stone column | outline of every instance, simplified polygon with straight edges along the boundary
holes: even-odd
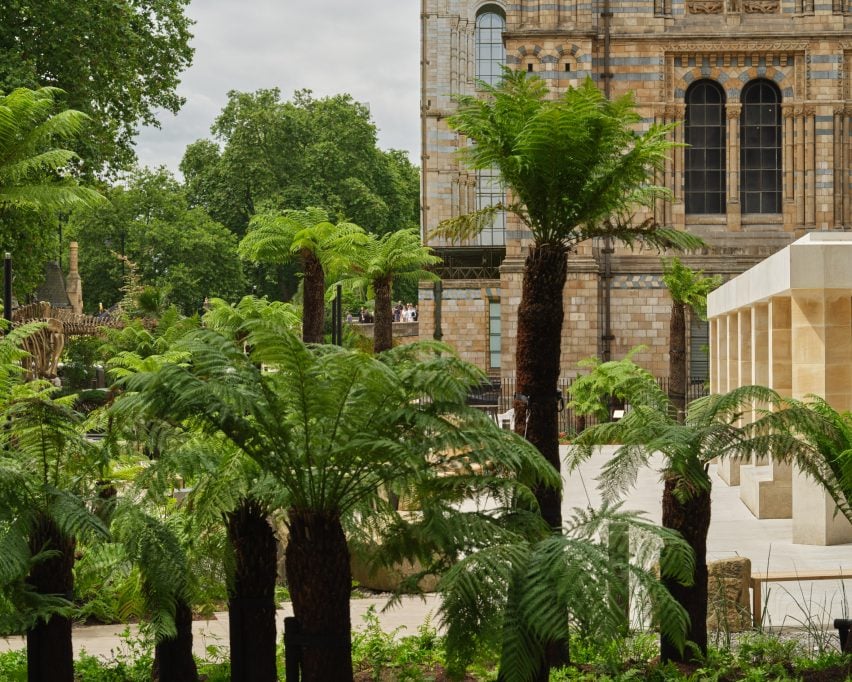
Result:
[[[684,142],[684,124],[686,109],[685,104],[675,104],[671,106],[673,115],[672,119],[680,124],[675,129],[675,141],[679,146],[672,150],[672,155],[674,162],[674,194],[671,202],[672,218],[672,224],[681,229],[685,229],[685,210],[683,196],[683,188],[684,184],[683,171],[685,161]]]
[[[709,389],[711,394],[719,393],[719,379],[718,375],[719,369],[717,333],[718,335],[718,319],[714,318],[707,321],[709,325],[708,333],[708,337],[711,347],[709,355],[709,375],[710,385]]]
[[[794,128],[795,124],[794,111],[793,105],[782,105],[783,134],[784,144],[782,157],[784,182],[783,192],[785,227],[787,231],[793,231],[795,215],[794,213],[796,201],[794,179],[795,175],[794,138]]]
[[[806,128],[805,148],[806,146],[805,163],[805,225],[810,228],[815,226],[816,220],[816,177],[815,158],[817,142],[815,132],[815,107],[811,105],[805,107],[804,112]]]
[[[817,290],[794,290],[792,294],[791,317],[791,332],[793,367],[792,378],[793,397],[802,398],[811,393],[821,396],[837,410],[852,410],[852,293],[848,290],[821,289]],[[803,544],[828,545],[852,542],[852,525],[841,515],[835,515],[835,504],[819,485],[794,466],[793,479],[793,542]]]
[[[738,311],[728,313],[725,317],[727,322],[726,339],[722,340],[726,343],[727,357],[727,374],[726,391],[730,391],[739,386],[740,369],[739,362],[740,337],[739,339]],[[719,462],[717,470],[718,474],[723,481],[729,485],[736,486],[740,484],[740,461],[727,458]]]
[[[829,226],[834,229],[842,229],[844,224],[844,154],[844,107],[840,105],[834,108],[833,113],[834,117],[833,126],[833,150],[834,162],[832,180],[832,188],[834,201],[832,219]]]
[[[753,367],[753,384],[770,385],[774,362],[777,376],[786,384],[790,371],[789,337],[790,329],[789,299],[785,297],[775,297],[767,304],[759,304],[754,307],[753,350],[755,361]],[[754,452],[750,466],[743,466],[740,473],[741,479],[740,498],[754,516],[761,519],[776,518],[790,518],[792,495],[791,472],[788,465],[771,461],[771,453]],[[762,405],[755,405],[755,409],[760,409]]]
[[[727,120],[727,176],[728,180],[727,193],[727,223],[729,231],[741,231],[741,209],[739,196],[740,182],[740,121],[742,105],[737,103],[731,103],[726,106]]]
[[[795,190],[796,222],[795,227],[799,229],[803,228],[805,224],[805,146],[805,129],[803,111],[803,106],[796,106],[794,110],[795,119]]]

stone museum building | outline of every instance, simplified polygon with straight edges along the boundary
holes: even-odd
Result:
[[[811,230],[843,230],[852,225],[852,95],[849,75],[852,55],[852,4],[847,0],[594,0],[585,3],[560,0],[422,0],[422,225],[425,235],[441,221],[494,202],[504,195],[498,177],[492,172],[472,172],[461,164],[455,153],[463,143],[446,124],[455,107],[453,96],[477,91],[477,80],[496,83],[503,64],[540,76],[555,94],[590,77],[612,97],[633,91],[644,123],[678,122],[673,139],[689,145],[675,149],[657,181],[672,191],[674,200],[657,204],[653,217],[660,223],[698,234],[710,245],[706,252],[682,258],[687,264],[731,279]],[[444,260],[441,285],[421,284],[420,333],[425,338],[437,334],[494,377],[513,377],[515,322],[528,235],[517,222],[501,217],[471,243],[454,244],[426,238]],[[570,257],[566,288],[562,375],[575,376],[577,361],[592,355],[619,358],[635,345],[646,344],[650,350],[635,358],[658,376],[666,376],[670,301],[661,280],[660,255],[589,242]],[[707,379],[707,323],[691,320],[690,373],[697,379]]]

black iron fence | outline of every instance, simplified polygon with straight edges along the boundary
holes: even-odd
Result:
[[[495,417],[513,408],[515,392],[515,378],[502,378],[482,385],[469,394],[468,403],[486,410]],[[564,398],[565,407],[559,413],[559,431],[567,434],[576,433],[579,429],[579,417],[568,406],[568,391],[574,379],[562,377],[558,382],[558,391]],[[689,383],[687,390],[687,403],[709,393],[705,379],[693,378]],[[667,377],[657,378],[658,384],[663,391],[667,391],[669,381]],[[586,426],[596,422],[592,417],[586,417]]]

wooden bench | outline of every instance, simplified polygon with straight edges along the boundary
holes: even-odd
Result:
[[[796,572],[798,571],[752,573],[750,580],[750,586],[752,590],[752,609],[753,623],[756,627],[760,625],[763,613],[762,608],[762,587],[763,583],[782,582],[799,582],[829,580],[845,580],[852,579],[852,571],[845,573],[839,569],[833,570]]]

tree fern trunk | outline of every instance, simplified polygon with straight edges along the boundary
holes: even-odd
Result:
[[[683,607],[689,615],[690,624],[686,640],[693,642],[704,655],[707,651],[707,629],[706,625],[708,592],[707,579],[706,548],[711,512],[710,499],[711,495],[709,479],[707,490],[692,490],[690,498],[682,503],[673,494],[677,485],[682,482],[678,476],[670,474],[665,479],[663,498],[662,525],[678,531],[693,549],[695,556],[695,573],[693,585],[685,586],[673,580],[664,579],[664,584],[673,596]],[[695,654],[688,649],[681,653],[668,638],[661,637],[661,657],[663,661],[677,661],[684,662],[694,658]]]
[[[313,253],[303,252],[304,277],[303,284],[303,340],[307,343],[322,343],[324,339],[325,279],[323,268],[319,260]]]
[[[28,682],[74,682],[71,622],[70,618],[54,615],[45,622],[41,621],[27,632],[27,660]],[[73,573],[75,541],[63,535],[52,519],[42,514],[37,514],[30,541],[30,551],[34,554],[44,550],[59,551],[58,555],[34,565],[26,582],[40,594],[64,596],[70,600],[73,596]]]
[[[668,396],[676,412],[676,418],[683,423],[686,406],[686,391],[687,385],[685,308],[684,304],[675,301],[672,305],[670,322],[669,377]]]
[[[393,315],[391,293],[391,281],[387,279],[373,282],[375,297],[374,342],[374,353],[378,354],[393,347],[392,334]]]
[[[560,245],[545,244],[532,247],[525,264],[521,302],[518,311],[517,345],[516,350],[517,391],[528,398],[526,405],[521,399],[514,403],[516,431],[527,438],[556,470],[560,470],[558,439],[557,387],[560,370],[561,341],[563,317],[563,291],[567,275],[567,262],[565,249]],[[535,492],[543,517],[552,528],[559,529],[562,523],[560,490],[538,487]]]
[[[190,606],[180,598],[176,603],[175,623],[177,631],[176,638],[159,641],[155,647],[155,656],[152,673],[152,681],[157,682],[197,682],[199,678],[197,668],[192,653],[193,636],[192,631],[192,615]]]
[[[295,615],[305,642],[302,648],[302,682],[351,682],[353,675],[351,656],[351,625],[349,605],[351,586],[350,556],[338,514],[291,509],[288,516],[289,536],[285,560],[287,578]]]
[[[276,661],[276,614],[274,597],[277,562],[277,544],[274,532],[268,522],[265,510],[254,500],[244,499],[238,508],[227,516],[228,537],[233,550],[235,563],[233,578],[229,587],[229,618],[231,665],[231,681],[236,682],[273,682],[277,680]]]
[[[560,471],[557,400],[558,380],[560,369],[563,314],[563,291],[567,276],[567,252],[561,245],[541,244],[532,247],[525,263],[521,301],[518,310],[516,360],[517,392],[525,397],[514,402],[516,431],[533,444],[556,471]],[[561,532],[562,520],[560,490],[538,486],[534,491],[544,520],[557,532]],[[549,668],[567,664],[569,660],[566,609],[566,635],[564,641],[545,643],[546,654],[537,680],[547,680]]]

